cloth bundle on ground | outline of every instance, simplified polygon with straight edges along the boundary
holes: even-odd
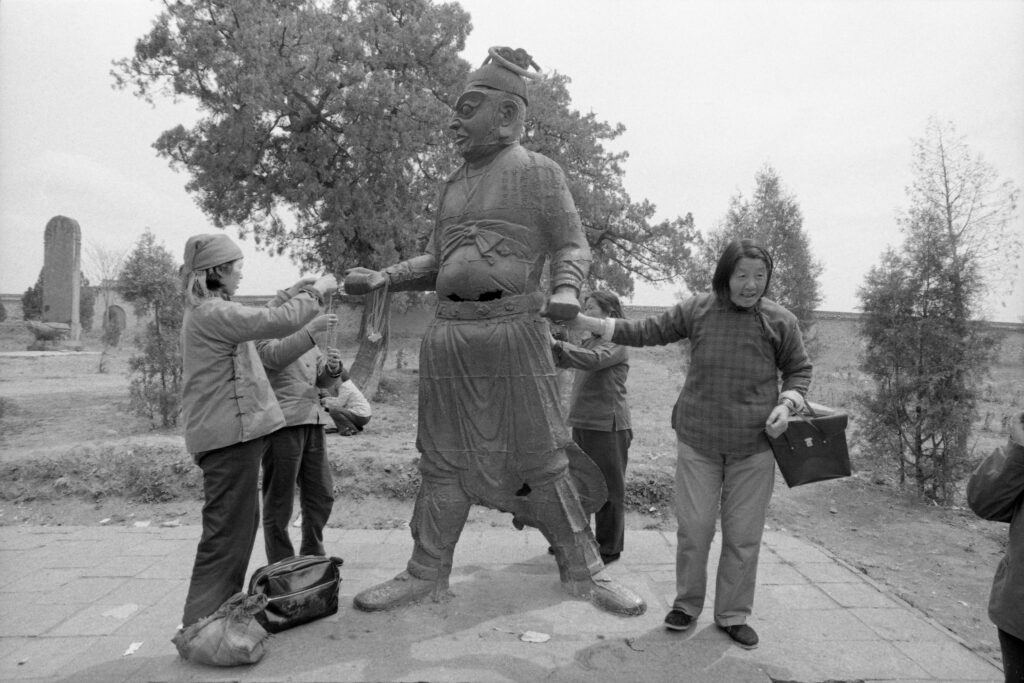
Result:
[[[845,431],[848,424],[848,414],[821,405],[807,402],[806,411],[791,416],[786,431],[779,436],[769,439],[774,456],[785,481],[790,488],[819,481],[850,476],[851,468]]]
[[[249,593],[254,596],[264,597],[267,602],[265,611],[258,617],[268,632],[275,633],[336,613],[339,607],[338,593],[341,579],[339,569],[343,562],[342,558],[300,554],[258,569],[250,579]]]
[[[263,595],[250,595],[240,592],[230,598],[215,612],[178,632],[172,639],[181,657],[191,662],[216,666],[233,666],[258,662],[265,655],[268,632],[258,622],[256,617],[263,612],[267,604],[267,597]]]

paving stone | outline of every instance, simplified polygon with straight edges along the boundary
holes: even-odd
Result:
[[[0,609],[0,637],[19,636],[38,636],[47,632],[86,606],[79,603],[71,603],[56,605],[43,605],[33,602],[22,602],[16,598],[11,599],[5,596]]]
[[[143,607],[135,603],[120,603],[100,602],[88,606],[49,630],[46,635],[55,636],[91,636],[108,635],[114,632],[124,623],[139,612]]]
[[[998,668],[988,662],[972,656],[968,648],[947,642],[893,641],[895,646],[932,675],[959,681],[997,681],[1001,679],[1002,673]]]
[[[899,605],[890,597],[880,591],[870,584],[859,580],[842,583],[836,582],[819,584],[818,587],[827,594],[841,606],[846,607],[894,608]]]
[[[927,621],[910,610],[898,607],[892,608],[850,608],[849,612],[871,628],[884,640],[893,642],[904,641],[946,642],[950,640],[949,633],[940,630]]]
[[[118,578],[96,577],[78,577],[52,590],[41,592],[35,600],[39,604],[45,605],[54,604],[60,604],[91,603],[118,589],[126,580]]]
[[[781,610],[798,610],[833,609],[839,605],[815,585],[786,584],[784,585],[762,585],[757,588],[755,599],[755,609],[759,610],[765,608],[772,612],[777,612]]]
[[[10,681],[34,678],[54,677],[66,664],[78,662],[82,653],[87,652],[93,647],[94,639],[87,638],[47,637],[29,638],[14,652],[0,657],[0,680]]]

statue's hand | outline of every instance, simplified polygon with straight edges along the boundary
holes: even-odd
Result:
[[[565,321],[574,319],[579,315],[580,309],[580,304],[573,290],[567,288],[558,290],[550,296],[541,309],[540,314],[554,321]]]
[[[356,267],[350,269],[345,272],[343,286],[345,293],[352,295],[357,295],[366,294],[382,287],[386,284],[387,278],[385,274],[381,272],[361,267]]]

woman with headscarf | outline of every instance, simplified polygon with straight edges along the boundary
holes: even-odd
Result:
[[[216,611],[229,597],[241,591],[260,520],[257,482],[261,460],[269,445],[268,436],[286,424],[254,344],[255,339],[282,337],[298,330],[318,314],[325,294],[338,288],[333,276],[302,279],[292,287],[294,295],[286,304],[273,308],[245,306],[230,300],[242,278],[242,250],[225,234],[201,234],[190,237],[186,244],[182,271],[185,305],[182,327],[183,389],[181,416],[186,446],[203,473],[202,535],[197,550],[181,623],[185,628]]]

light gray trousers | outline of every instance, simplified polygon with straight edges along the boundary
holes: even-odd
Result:
[[[770,450],[744,456],[735,456],[697,451],[679,441],[675,483],[675,504],[677,520],[676,595],[673,607],[695,618],[701,613],[705,602],[708,558],[719,510],[721,515],[722,539],[715,591],[714,615],[717,625],[728,626],[745,623],[753,605],[759,552],[768,506],[774,488],[774,459]]]

